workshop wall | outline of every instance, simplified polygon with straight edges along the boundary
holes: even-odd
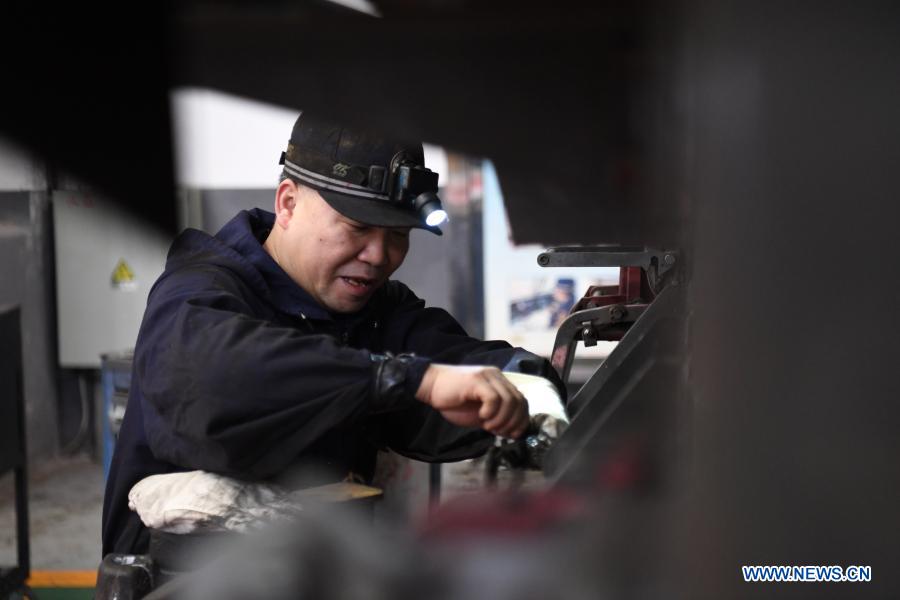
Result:
[[[15,304],[21,306],[24,391],[26,415],[26,434],[29,458],[39,458],[55,454],[58,445],[54,313],[53,309],[52,246],[49,203],[43,166],[11,144],[0,141],[0,305]]]

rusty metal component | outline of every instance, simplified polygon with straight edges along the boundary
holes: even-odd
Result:
[[[568,380],[578,341],[583,341],[586,346],[596,345],[597,341],[612,341],[621,339],[631,324],[639,318],[647,308],[647,304],[628,305],[627,310],[621,305],[604,306],[573,312],[562,324],[557,333],[551,357],[551,363],[565,383]]]
[[[627,315],[627,311],[624,306],[620,305],[614,305],[610,307],[610,322],[617,322],[623,319]]]
[[[568,381],[577,341],[583,341],[586,347],[596,346],[598,340],[613,341],[621,339],[632,323],[638,319],[647,307],[668,284],[677,285],[675,265],[678,261],[678,252],[671,250],[660,250],[648,247],[607,245],[549,248],[537,257],[538,264],[544,267],[571,267],[620,266],[620,277],[618,286],[591,286],[580,300],[572,308],[569,316],[558,329],[550,361],[564,381]]]

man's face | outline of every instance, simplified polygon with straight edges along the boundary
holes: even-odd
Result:
[[[287,180],[281,186],[292,186],[297,190],[291,214],[287,216],[282,208],[277,216],[276,227],[282,226],[280,240],[270,252],[290,277],[324,307],[336,313],[352,313],[361,310],[376,291],[403,262],[409,247],[409,228],[389,228],[368,226],[347,218],[333,209],[315,190],[298,186]]]

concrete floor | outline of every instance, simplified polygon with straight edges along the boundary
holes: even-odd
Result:
[[[32,570],[95,570],[101,560],[100,530],[103,489],[103,468],[85,455],[42,463],[32,468],[29,474],[29,509],[31,560]],[[11,565],[16,563],[16,533],[13,494],[14,487],[12,473],[0,478],[0,564]]]

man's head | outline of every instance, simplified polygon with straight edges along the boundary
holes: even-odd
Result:
[[[410,228],[419,227],[440,235],[440,230],[424,220],[441,204],[437,196],[437,176],[424,168],[421,145],[392,141],[379,134],[358,130],[302,115],[295,124],[287,150],[282,156],[284,175],[277,189],[275,203],[276,223],[264,246],[290,277],[324,307],[334,312],[351,313],[362,309],[375,292],[402,263],[408,249]]]
[[[321,305],[332,312],[351,313],[361,310],[376,291],[404,261],[409,245],[409,227],[375,227],[348,218],[331,207],[316,190],[298,184],[289,178],[282,181],[277,189],[275,202],[276,222],[264,246],[286,273]]]

